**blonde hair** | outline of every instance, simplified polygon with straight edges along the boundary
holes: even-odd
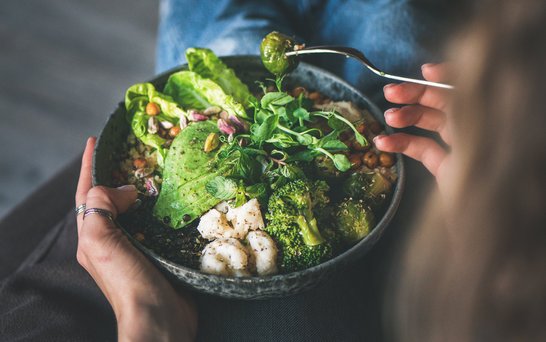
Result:
[[[442,209],[435,203],[425,211],[437,213],[434,217],[427,215],[413,233],[401,262],[395,299],[397,308],[395,318],[397,340],[415,341],[457,341],[546,340],[546,85],[546,9],[546,2],[539,0],[491,1],[453,44],[451,54],[458,77],[455,81],[457,89],[453,108],[449,114],[453,124],[453,151],[456,170],[451,181],[456,190],[443,203]]]

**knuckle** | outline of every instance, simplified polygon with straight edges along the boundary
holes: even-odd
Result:
[[[76,254],[76,257],[77,261],[80,265],[85,267],[85,266],[87,263],[87,257],[85,253],[79,247]]]
[[[80,253],[87,254],[88,251],[92,251],[93,249],[94,242],[92,238],[87,234],[81,234],[80,238],[78,242],[78,246],[77,253]]]
[[[109,199],[109,192],[107,188],[103,186],[96,186],[92,188],[91,188],[88,193],[88,197],[95,198]]]

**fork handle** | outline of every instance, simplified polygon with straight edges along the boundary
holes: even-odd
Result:
[[[286,57],[292,56],[296,56],[304,54],[309,54],[326,53],[343,55],[348,58],[353,57],[359,61],[371,71],[377,75],[386,78],[401,81],[414,83],[447,89],[455,89],[452,85],[437,82],[433,82],[424,80],[405,77],[388,74],[382,71],[370,62],[361,51],[349,47],[333,46],[317,46],[315,47],[310,47],[285,53]]]
[[[375,73],[383,77],[395,80],[414,83],[430,86],[447,89],[454,89],[454,86],[447,84],[442,83],[423,80],[410,78],[399,76],[387,74],[383,72],[378,73],[373,70],[371,70]]]

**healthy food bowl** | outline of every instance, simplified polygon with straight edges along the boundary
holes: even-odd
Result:
[[[364,255],[380,238],[394,215],[400,202],[405,180],[404,167],[401,156],[395,155],[392,164],[396,174],[387,201],[375,217],[374,224],[366,235],[332,258],[312,267],[276,274],[256,275],[255,267],[252,273],[246,271],[245,276],[209,274],[199,269],[195,263],[200,251],[185,250],[184,246],[191,240],[197,246],[202,246],[208,242],[200,236],[195,226],[176,229],[166,227],[154,227],[154,220],[144,223],[151,214],[151,208],[156,202],[143,195],[144,202],[142,207],[118,217],[118,224],[137,248],[150,258],[167,276],[192,289],[202,292],[228,298],[249,299],[262,299],[293,295],[312,288],[332,276],[347,263]],[[97,141],[93,162],[93,185],[118,186],[127,181],[127,175],[120,175],[120,165],[128,154],[127,141],[132,132],[127,120],[126,105],[123,101],[109,118]],[[383,116],[377,107],[355,89],[339,78],[321,69],[302,62],[298,67],[284,79],[283,84],[288,89],[303,87],[318,93],[335,101],[348,101],[371,114],[376,120],[384,125]],[[259,92],[258,80],[264,80],[271,77],[258,56],[234,56],[220,58],[253,93]],[[163,89],[171,75],[182,70],[187,70],[188,66],[184,65],[156,77],[149,82],[157,89]],[[330,193],[342,192],[341,188],[331,188]],[[151,193],[158,192],[157,186],[151,184]],[[385,132],[390,133],[388,126]]]

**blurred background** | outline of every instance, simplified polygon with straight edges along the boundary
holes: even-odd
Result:
[[[109,114],[123,97],[128,84],[151,78],[154,73],[155,45],[159,0],[47,0],[0,0],[0,218],[41,184],[82,153],[86,138],[91,135],[97,135]]]

